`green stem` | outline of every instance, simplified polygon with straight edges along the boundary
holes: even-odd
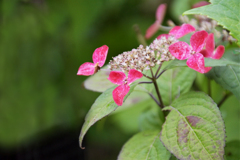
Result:
[[[137,36],[137,38],[138,42],[144,46],[145,48],[147,45],[147,44],[146,40],[141,31],[138,25],[136,23],[133,27],[134,30]]]
[[[164,26],[160,25],[159,30],[164,31],[165,31],[169,32],[173,27]]]
[[[208,77],[208,83],[207,81],[208,85],[208,94],[211,98],[211,81]]]
[[[151,66],[150,69],[152,76],[152,81],[154,85],[158,98],[160,102],[160,108],[163,109],[164,107],[164,106],[161,96],[158,86],[157,81],[156,83],[156,78],[153,73]]]
[[[161,63],[158,68],[157,72],[155,73],[155,77],[157,77],[157,75],[161,68],[162,64],[163,63]]]
[[[228,97],[232,95],[233,94],[229,92],[225,94],[218,104],[217,104],[219,108],[220,108],[220,107],[225,101]]]

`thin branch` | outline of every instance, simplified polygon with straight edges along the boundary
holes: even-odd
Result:
[[[167,70],[164,70],[161,72],[160,73],[156,78],[157,79]]]
[[[151,80],[152,80],[152,78],[144,74],[143,75],[143,76]]]
[[[219,109],[220,107],[225,101],[228,97],[232,95],[232,93],[230,92],[228,93],[226,93],[217,105],[218,105]]]
[[[142,82],[137,83],[139,84],[150,84],[154,82],[151,81],[144,81]]]
[[[169,31],[174,27],[163,26],[161,24],[159,30],[164,31],[170,32]]]
[[[164,106],[161,96],[158,86],[157,82],[156,81],[156,77],[155,79],[151,66],[150,69],[153,79],[152,77],[152,81],[154,85],[155,89],[157,93],[158,98],[160,102],[160,108],[163,109],[164,107]]]
[[[159,101],[155,98],[153,94],[149,93],[148,93],[151,97],[157,104],[159,107],[161,105]]]
[[[155,77],[157,77],[157,75],[161,68],[162,64],[163,63],[161,63],[158,68],[158,69],[155,74]]]
[[[136,34],[138,42],[144,46],[145,48],[147,45],[147,44],[146,40],[139,27],[138,24],[135,24],[133,27],[134,30]]]

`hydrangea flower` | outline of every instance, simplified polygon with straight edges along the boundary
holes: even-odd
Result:
[[[175,57],[180,60],[183,60],[188,59],[186,65],[187,63],[187,66],[201,73],[205,73],[211,70],[211,67],[205,67],[204,58],[203,54],[200,53],[200,52],[203,48],[205,44],[205,42],[208,36],[208,33],[205,31],[200,31],[196,32],[191,36],[190,41],[191,46],[190,46],[185,42],[180,41],[173,44],[169,46],[169,50],[171,54]]]
[[[220,45],[216,48],[216,51],[215,49],[214,34],[212,33],[210,34],[209,34],[207,39],[206,42],[205,49],[199,52],[202,54],[203,54],[204,57],[215,59],[220,59],[223,55],[225,50],[224,46]]]
[[[159,28],[160,27],[165,15],[167,5],[166,4],[162,4],[158,6],[156,13],[156,21],[148,28],[146,32],[145,37],[147,39],[151,38],[158,30]]]
[[[78,70],[77,75],[86,75],[84,76],[92,75],[98,71],[104,64],[105,63],[108,51],[108,49],[109,49],[107,45],[103,45],[103,46],[96,49],[93,54],[92,57],[94,63],[86,62],[80,66]]]
[[[182,37],[191,32],[194,32],[195,30],[195,29],[192,25],[188,24],[184,24],[180,26],[176,26],[174,27],[170,30],[169,34],[162,34],[157,37],[157,39],[159,39],[164,36],[164,37],[168,38],[169,36],[173,36],[177,39],[181,38]]]
[[[120,106],[122,105],[125,95],[126,96],[130,89],[130,87],[129,85],[136,80],[142,77],[143,75],[142,73],[134,69],[130,69],[128,73],[128,77],[126,77],[125,73],[120,71],[111,71],[109,75],[108,80],[109,80],[113,83],[119,85],[119,86],[114,89],[112,93],[113,97],[114,100],[117,105]]]

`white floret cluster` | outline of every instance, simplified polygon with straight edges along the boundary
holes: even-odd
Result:
[[[176,58],[172,56],[169,51],[168,48],[170,45],[178,41],[175,37],[171,36],[167,37],[169,38],[163,37],[159,39],[155,39],[149,46],[145,47],[141,44],[137,49],[133,49],[130,51],[124,52],[121,54],[115,57],[113,57],[113,60],[110,60],[109,67],[110,70],[119,70],[124,72],[128,72],[131,69],[135,69],[141,72],[145,70],[149,70],[151,66],[152,67],[156,67],[154,66],[159,65],[164,61],[168,61],[173,59]]]

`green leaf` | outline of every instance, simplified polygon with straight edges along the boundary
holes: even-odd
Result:
[[[161,130],[163,122],[164,122],[164,117],[161,111],[159,106],[153,101],[151,102],[153,103],[148,103],[148,108],[145,109],[142,113],[139,118],[139,123],[140,129],[141,131],[148,130]]]
[[[240,151],[239,153],[240,149],[240,141],[238,140],[233,140],[235,141],[228,142],[226,145],[225,150],[225,154],[227,158],[227,160],[239,160],[240,158]]]
[[[217,106],[209,96],[204,93],[200,92],[189,92],[189,93],[182,95],[172,103],[172,106],[167,107],[163,110],[171,110],[167,117],[162,129],[160,138],[166,148],[171,152],[179,159],[204,159],[208,160],[223,159],[224,150],[225,142],[225,130],[224,123],[219,110]]]
[[[229,64],[229,65],[224,66],[220,67],[216,67],[212,68],[212,70],[206,74],[209,78],[213,79],[220,85],[224,88],[230,91],[239,99],[240,99],[240,66]],[[240,54],[234,54],[234,50],[236,50],[236,48],[230,48],[232,49],[228,49],[222,58],[223,61],[232,61],[239,64],[240,65]]]
[[[129,135],[134,134],[137,132],[139,132],[139,118],[142,113],[145,110],[149,107],[153,107],[151,106],[155,103],[151,98],[150,100],[150,96],[145,93],[144,95],[149,99],[142,101],[134,105],[127,106],[125,107],[124,105],[120,107],[115,111],[111,113],[110,118],[109,116],[111,123],[112,123],[120,128],[123,133]],[[130,95],[126,101],[128,101],[134,93],[138,93],[139,92],[135,92],[135,88],[134,91],[131,95]],[[125,105],[125,102],[124,103]]]
[[[112,91],[117,87],[115,86],[110,88],[104,92],[99,96],[91,107],[91,108],[85,118],[85,121],[81,130],[80,136],[79,137],[80,147],[82,147],[82,141],[84,136],[89,128],[99,120],[108,115],[115,110],[118,106],[114,101],[112,97]],[[132,91],[133,91],[137,84],[136,83],[132,83],[130,89],[130,90],[126,97],[125,95],[125,100]]]
[[[223,117],[226,128],[226,136],[227,134],[226,141],[228,142],[234,140],[240,140],[240,130],[235,128],[240,128],[239,114],[240,112],[240,100],[238,99],[233,95],[227,99],[222,105],[220,109],[220,110],[222,114],[222,118]]]
[[[212,4],[201,7],[189,10],[183,13],[184,15],[193,14],[198,14],[205,15],[217,21],[219,25],[221,25],[225,28],[229,30],[231,35],[238,40],[238,44],[240,45],[240,21],[239,17],[240,13],[240,5],[239,0],[210,0],[211,3]]]
[[[169,151],[164,147],[159,138],[159,131],[157,130],[154,130],[150,131],[144,131],[137,134],[132,137],[123,147],[118,157],[118,160],[148,160],[152,159],[161,160],[169,160],[169,159],[171,155]]]
[[[84,86],[86,89],[98,92],[103,92],[109,88],[110,88],[116,84],[111,83],[108,79],[107,79],[110,73],[110,70],[107,69],[107,66],[104,67],[95,74],[91,76],[84,81]]]
[[[185,67],[179,67],[181,68],[177,68],[169,70],[167,70],[162,76],[161,75],[157,81],[158,85],[163,101],[164,105],[168,105],[178,96],[183,93],[185,93],[189,91],[192,85],[192,84],[196,77],[196,72],[193,70],[189,68]]]

